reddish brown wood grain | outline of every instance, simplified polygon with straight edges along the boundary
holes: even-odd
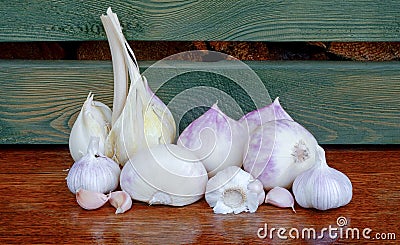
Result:
[[[400,151],[397,147],[378,149],[357,149],[327,148],[327,158],[329,164],[347,174],[353,183],[354,193],[352,202],[347,206],[325,212],[305,209],[296,206],[297,214],[288,209],[281,209],[263,204],[255,214],[245,213],[237,215],[215,215],[204,200],[182,208],[175,208],[163,206],[149,206],[142,203],[134,202],[133,208],[125,214],[115,216],[114,208],[107,204],[100,209],[92,211],[83,210],[76,204],[74,195],[69,192],[65,184],[66,171],[73,163],[66,146],[4,146],[0,151],[0,244],[30,244],[34,243],[47,244],[154,244],[223,243],[306,244],[314,244],[369,243],[373,240],[359,239],[330,239],[327,234],[324,239],[279,239],[277,233],[273,233],[273,239],[259,239],[256,231],[267,223],[268,228],[295,228],[300,230],[304,228],[314,228],[318,230],[328,226],[337,227],[336,221],[339,216],[345,217],[349,223],[347,227],[362,230],[366,228],[373,229],[369,236],[374,236],[378,233],[395,233],[398,240],[374,241],[378,244],[395,244],[400,238],[400,213],[399,209],[400,193],[399,171],[400,163]]]

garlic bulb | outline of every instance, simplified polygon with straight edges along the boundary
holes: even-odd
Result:
[[[214,213],[226,214],[231,213],[237,214],[243,212],[243,211],[252,213],[256,211],[259,205],[263,203],[265,197],[265,193],[262,187],[262,185],[259,181],[254,179],[251,175],[240,168],[236,166],[231,166],[217,173],[214,177],[210,178],[207,184],[205,198],[207,202],[213,209]]]
[[[248,128],[249,132],[251,132],[259,126],[267,122],[278,120],[286,119],[287,120],[294,121],[290,116],[282,107],[279,101],[279,97],[277,97],[274,101],[274,102],[269,105],[259,109],[250,112],[242,117],[239,121],[245,128]]]
[[[85,189],[85,190],[103,193],[107,193],[114,190],[118,187],[118,182],[120,173],[120,169],[117,163],[116,163],[111,159],[103,155],[98,151],[99,145],[99,137],[91,137],[90,143],[87,150],[87,154],[77,161],[73,165],[69,171],[66,179],[69,190],[75,194],[78,189]]]
[[[79,205],[83,208],[87,210],[93,210],[101,207],[108,201],[109,197],[109,196],[99,192],[96,192],[83,189],[78,189],[76,192],[76,200]]]
[[[150,204],[162,204],[174,206],[182,206],[190,204],[202,198],[204,194],[208,179],[206,171],[202,163],[188,150],[173,144],[161,144],[149,148],[145,148],[136,153],[134,157],[125,164],[122,170],[120,178],[120,185],[122,190],[128,193],[135,200],[146,202]]]
[[[130,84],[129,91],[125,101],[122,99],[118,100],[114,99],[114,103],[121,103],[113,106],[117,108],[113,113],[113,125],[106,142],[106,155],[115,160],[118,164],[124,165],[132,155],[142,148],[152,146],[158,144],[172,143],[175,139],[176,127],[174,119],[171,113],[165,104],[152,92],[147,83],[146,78],[141,76],[134,54],[123,35],[117,16],[109,8],[106,15],[101,16],[102,21],[109,41],[110,47],[119,46],[116,48],[111,48],[113,60],[117,59],[116,63],[120,64],[124,63],[129,74]],[[115,79],[115,87],[119,92],[115,96],[121,95],[124,96],[128,77],[121,76]]]
[[[277,186],[270,190],[267,194],[265,199],[265,203],[267,203],[271,204],[275,206],[284,208],[291,207],[293,211],[293,212],[297,213],[296,212],[294,208],[294,199],[292,195],[287,189]]]
[[[352,186],[351,182],[347,176],[341,172],[328,166],[325,157],[325,152],[322,147],[318,146],[318,152],[317,165],[301,174],[294,181],[292,189],[296,200],[299,205],[305,208],[315,208],[320,210],[324,210],[336,208],[346,205],[352,200]]]
[[[104,143],[106,139],[110,129],[111,125],[111,117],[112,113],[110,108],[104,104],[100,102],[94,100],[94,95],[90,92],[88,96],[84,103],[80,112],[71,130],[69,141],[69,147],[72,158],[77,161],[86,154],[91,136],[99,137],[100,143],[99,148],[99,152],[104,154]]]
[[[316,162],[315,157],[316,153],[317,141],[310,132],[296,122],[288,120],[277,120],[265,123],[257,128],[251,133],[250,138],[249,148],[244,160],[243,166],[245,170],[261,181],[267,190],[280,186],[286,188],[290,188],[295,178],[300,174],[313,166]]]
[[[248,135],[246,131],[240,123],[230,118],[221,111],[215,103],[212,107],[201,116],[195,120],[183,131],[179,137],[177,144],[193,151],[198,158],[202,161],[210,177],[214,176],[219,171],[231,166],[242,166],[243,158],[248,142]]]

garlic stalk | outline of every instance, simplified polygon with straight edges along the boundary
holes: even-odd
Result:
[[[232,119],[226,115],[218,108],[217,104],[215,104],[201,116],[192,122],[179,136],[177,144],[191,150],[203,163],[210,177],[214,176],[219,171],[231,166],[236,166],[241,167],[248,142],[248,135],[246,131],[239,122]]]
[[[84,189],[90,191],[105,193],[115,190],[118,186],[120,171],[119,165],[111,159],[105,156],[98,151],[99,147],[99,137],[91,137],[90,143],[87,150],[87,154],[77,161],[73,165],[69,171],[66,179],[67,181],[67,185],[70,191],[75,194],[78,189]]]
[[[239,121],[245,128],[248,128],[249,132],[251,132],[258,127],[267,122],[278,120],[286,119],[287,120],[294,121],[288,113],[284,110],[279,101],[279,97],[277,97],[274,101],[273,103],[262,108],[252,111],[242,117]]]
[[[125,62],[124,54],[125,50],[125,47],[119,43],[120,41],[118,37],[122,32],[119,21],[115,14],[111,12],[110,7],[106,12],[113,18],[106,18],[102,16],[101,18],[103,22],[107,22],[109,24],[104,24],[104,26],[109,43],[112,58],[114,81],[114,88],[112,122],[113,126],[120,115],[122,111],[125,104],[128,91],[128,68]],[[114,25],[110,25],[110,21],[115,21]],[[114,26],[115,28],[111,28]]]
[[[165,104],[159,99],[155,95],[149,87],[145,78],[141,76],[134,54],[123,35],[117,16],[109,8],[106,15],[102,15],[101,19],[106,31],[110,46],[119,46],[116,50],[114,57],[121,59],[117,64],[122,64],[121,51],[125,65],[129,74],[130,84],[129,91],[121,112],[113,111],[113,126],[107,138],[105,147],[107,156],[111,157],[119,164],[124,165],[132,155],[142,148],[149,147],[158,144],[171,143],[174,141],[176,130],[175,122],[171,113]],[[121,75],[121,80],[115,80],[116,85],[121,83],[121,96],[123,96],[124,84],[126,83]]]
[[[111,124],[111,117],[112,113],[109,107],[102,103],[94,100],[94,96],[91,92],[89,94],[81,109],[81,110],[71,130],[69,141],[69,147],[72,158],[77,162],[82,156],[86,155],[90,140],[91,136],[99,137],[100,144],[99,147],[99,152],[104,154],[104,143],[110,130]]]
[[[213,209],[214,213],[226,214],[231,213],[237,214],[243,212],[249,212],[254,213],[263,202],[265,197],[265,193],[260,182],[248,173],[236,166],[231,166],[220,171],[208,181],[207,185],[205,198],[207,202]]]
[[[286,188],[290,188],[294,180],[298,175],[307,170],[316,164],[316,149],[318,145],[316,140],[311,133],[299,124],[293,121],[287,120],[278,120],[265,123],[257,128],[251,133],[250,138],[249,148],[244,160],[243,166],[245,170],[261,181],[267,190],[280,186]]]
[[[208,179],[206,170],[203,165],[192,152],[176,145],[170,144],[160,144],[152,147],[143,149],[136,153],[123,167],[120,177],[120,185],[122,190],[130,194],[133,199],[151,204],[161,204],[175,206],[183,206],[195,202],[203,197]]]
[[[341,172],[328,166],[325,157],[325,152],[322,147],[318,146],[318,151],[317,164],[312,168],[299,175],[295,180],[293,184],[293,191],[296,200],[299,205],[305,208],[316,208],[314,209],[324,210],[336,208],[346,205],[352,200],[352,186],[351,182],[347,176]]]

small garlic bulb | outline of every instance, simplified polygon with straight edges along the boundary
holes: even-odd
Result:
[[[220,171],[208,181],[207,185],[205,198],[207,202],[213,209],[214,213],[226,214],[231,213],[237,214],[244,211],[254,213],[263,202],[265,197],[265,193],[261,182],[255,179],[248,173],[236,166],[232,166]]]
[[[98,152],[99,144],[99,137],[91,137],[91,139],[87,150],[87,154],[73,164],[66,178],[68,187],[71,192],[75,194],[79,188],[94,192],[107,193],[114,190],[118,187],[120,171],[119,165],[109,158]]]
[[[352,200],[352,186],[351,182],[347,176],[341,172],[328,166],[325,157],[325,152],[322,147],[318,146],[317,149],[317,165],[301,174],[294,181],[292,189],[297,202],[301,207],[308,208],[315,208],[319,210],[324,210],[336,208],[346,205]]]
[[[112,113],[110,108],[104,104],[100,102],[94,100],[94,95],[90,92],[88,96],[84,103],[80,112],[71,130],[69,141],[69,147],[72,158],[77,161],[86,154],[89,144],[91,136],[98,137],[100,142],[99,149],[100,153],[104,154],[104,145],[111,126],[111,117]]]

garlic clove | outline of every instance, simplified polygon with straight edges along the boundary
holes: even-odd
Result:
[[[174,206],[184,206],[195,202],[202,198],[204,195],[208,178],[207,173],[203,165],[192,152],[179,146],[172,144],[160,144],[149,148],[142,149],[136,153],[134,158],[130,159],[123,167],[120,178],[120,183],[121,189],[129,193],[132,199],[149,203],[150,204],[162,204]]]
[[[108,200],[108,196],[102,193],[87,190],[83,189],[78,189],[76,193],[76,200],[79,205],[83,208],[87,210],[92,210],[97,209],[103,206]]]
[[[316,164],[316,150],[318,143],[312,134],[296,122],[288,120],[276,120],[264,124],[257,128],[251,133],[250,138],[248,151],[244,159],[243,164],[244,169],[262,182],[266,191],[278,186],[286,188],[290,188],[295,178],[300,174]]]
[[[123,35],[117,16],[109,8],[106,15],[101,16],[102,22],[106,31],[110,46],[118,46],[115,58],[121,59],[121,50],[129,75],[130,85],[128,93],[122,109],[120,111],[119,115],[113,114],[113,126],[107,138],[105,146],[105,151],[107,156],[114,159],[119,164],[124,165],[130,157],[142,148],[149,147],[158,144],[173,143],[176,133],[176,126],[172,114],[164,103],[158,98],[154,94],[149,87],[145,78],[141,76],[134,53]],[[126,82],[122,78],[120,82],[115,80],[115,83],[123,83],[119,87],[124,88]]]
[[[249,132],[252,132],[253,130],[267,122],[278,120],[286,119],[287,120],[294,121],[288,113],[284,110],[279,101],[279,97],[277,97],[274,101],[273,103],[262,108],[252,111],[243,116],[239,121],[245,128],[248,128]]]
[[[124,191],[117,191],[115,192],[111,192],[109,195],[109,201],[112,206],[116,208],[116,214],[120,214],[125,212],[132,208],[132,200],[129,194]]]
[[[317,165],[301,174],[294,181],[292,189],[297,202],[301,207],[308,208],[314,208],[320,210],[326,210],[340,207],[348,204],[352,198],[352,185],[350,179],[343,173],[327,165],[325,157],[325,152],[322,147],[318,146],[318,150]]]
[[[258,195],[259,201],[259,205],[260,205],[264,202],[265,196],[265,191],[264,191],[262,183],[257,179],[255,179],[255,180],[249,183],[247,187],[247,189],[257,194],[260,194]]]
[[[186,148],[194,152],[197,157],[202,161],[210,177],[214,176],[219,171],[231,166],[236,166],[241,167],[248,142],[248,135],[246,131],[239,122],[230,118],[221,111],[215,103],[210,109],[197,119],[192,122],[181,134],[178,139],[177,144]]]
[[[118,187],[119,177],[121,171],[119,165],[109,158],[103,155],[99,151],[99,137],[91,137],[87,152],[80,160],[76,161],[70,169],[66,178],[68,187],[71,192],[75,194],[78,189],[85,189],[91,191],[103,193],[108,193],[114,190]]]
[[[102,103],[94,100],[94,96],[91,92],[89,94],[81,109],[81,110],[71,130],[69,140],[69,147],[72,158],[77,161],[86,154],[89,143],[92,136],[99,137],[100,140],[99,151],[104,154],[104,143],[106,139],[110,129],[111,121],[111,110],[109,107]]]
[[[208,181],[207,185],[205,198],[207,202],[213,209],[214,213],[226,214],[231,213],[237,214],[243,212],[255,212],[260,204],[260,196],[265,198],[265,193],[263,189],[258,188],[257,184],[252,184],[255,180],[251,175],[240,168],[236,166],[231,166],[219,172]]]
[[[284,208],[291,207],[293,211],[293,212],[297,213],[296,212],[294,208],[294,199],[292,195],[287,189],[277,186],[270,190],[267,194],[265,199],[265,203],[268,203],[278,207]]]

